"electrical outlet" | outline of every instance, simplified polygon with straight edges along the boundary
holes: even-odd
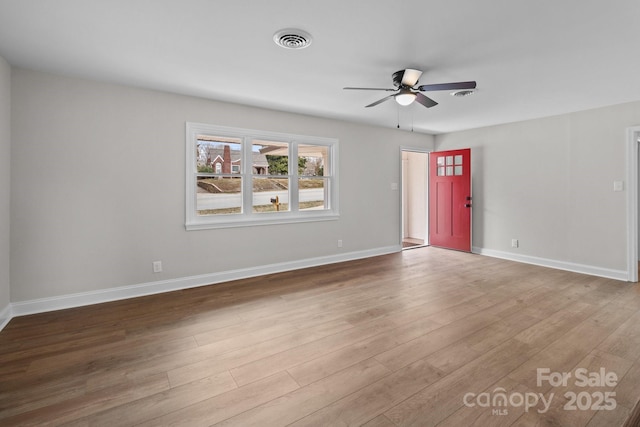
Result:
[[[340,238],[338,241],[337,239],[337,247],[340,248],[343,246],[343,242]]]
[[[163,272],[162,271],[162,262],[160,261],[154,261],[152,264],[154,274],[155,273]]]
[[[511,242],[511,247],[513,248],[517,248],[519,247],[519,243],[518,239],[512,239]]]

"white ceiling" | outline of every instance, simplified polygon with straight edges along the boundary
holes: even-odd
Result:
[[[15,66],[275,109],[391,127],[412,128],[417,132],[440,133],[571,112],[640,99],[640,55],[638,50],[640,3],[636,0],[220,0],[0,0],[0,55]],[[457,99],[444,92],[429,92],[439,105],[429,109],[416,104],[404,108],[391,101],[368,109],[363,107],[389,93],[342,90],[343,86],[392,87],[391,73],[408,67],[424,70],[420,84],[476,80],[479,88],[475,95]],[[273,44],[273,33],[287,27],[301,28],[313,36],[312,46],[301,50],[286,50]]]

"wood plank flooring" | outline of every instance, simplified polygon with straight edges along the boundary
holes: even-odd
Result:
[[[623,426],[640,398],[640,285],[621,282],[429,247],[390,255],[248,279],[206,287],[13,319],[0,334],[0,425],[141,426],[343,426]],[[603,371],[617,375],[615,385],[582,387],[575,376],[579,367],[589,374]],[[566,384],[556,385],[537,381],[537,368],[572,374]],[[615,392],[612,410],[584,409],[587,401],[593,403],[607,392]],[[550,404],[537,403],[526,409],[523,400],[541,396]],[[573,392],[583,409],[566,410]],[[508,399],[503,406],[496,397],[501,394]]]

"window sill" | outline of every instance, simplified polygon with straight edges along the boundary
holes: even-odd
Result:
[[[250,227],[266,225],[286,224],[325,221],[338,220],[340,215],[337,213],[329,212],[322,214],[300,214],[276,213],[272,214],[268,213],[257,216],[252,216],[249,218],[234,218],[233,220],[224,218],[216,219],[214,222],[209,219],[195,222],[186,223],[185,227],[187,231],[227,228],[246,227]]]

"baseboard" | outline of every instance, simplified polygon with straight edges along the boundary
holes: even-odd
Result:
[[[3,308],[0,312],[0,331],[2,331],[7,324],[8,324],[12,317],[12,306],[13,305],[9,304]]]
[[[401,245],[396,245],[385,247],[293,261],[227,271],[202,275],[145,283],[101,290],[12,303],[9,309],[9,314],[13,317],[71,308],[155,294],[185,289],[286,271],[318,266],[388,254],[401,251]]]
[[[187,277],[100,290],[11,303],[0,311],[0,332],[13,317],[77,307],[161,293],[180,290],[269,274],[348,261],[399,252],[402,250],[401,244],[379,248],[273,264]],[[627,280],[627,272],[623,271],[603,268],[487,249],[477,247],[473,247],[472,252],[477,254],[519,262],[591,275],[625,281]]]
[[[625,270],[616,270],[569,262],[512,253],[477,247],[473,247],[472,252],[482,255],[540,266],[580,273],[595,276],[624,281],[628,281],[628,272]]]

